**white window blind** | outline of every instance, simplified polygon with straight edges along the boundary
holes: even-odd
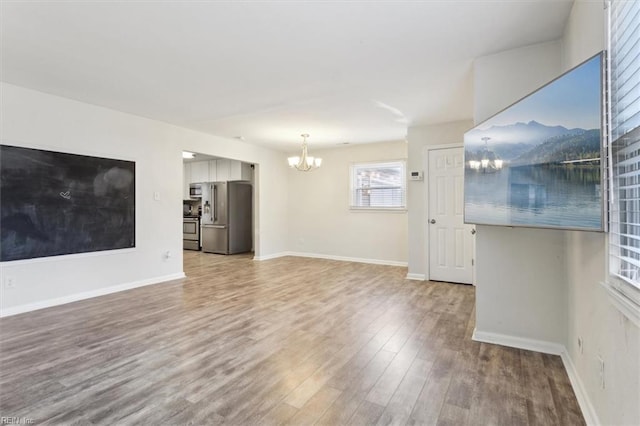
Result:
[[[636,301],[640,287],[640,1],[615,0],[610,3],[609,42],[609,60],[610,154],[611,180],[609,238],[610,273],[631,285],[626,294]]]
[[[611,115],[611,122],[612,140],[615,141],[625,134],[640,126],[640,2],[632,1],[616,0],[611,3],[610,43]]]
[[[404,209],[406,206],[406,184],[405,161],[390,161],[388,162],[366,163],[352,164],[350,176],[351,184],[351,198],[350,207],[354,209]]]

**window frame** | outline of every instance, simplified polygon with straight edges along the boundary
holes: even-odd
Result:
[[[608,232],[606,240],[606,278],[601,284],[606,291],[612,304],[623,314],[638,326],[640,326],[640,280],[636,283],[624,277],[614,270],[622,260],[618,254],[612,253],[613,247],[623,245],[620,241],[624,236],[619,230],[620,219],[613,216],[620,211],[616,182],[617,176],[617,158],[613,156],[614,150],[621,138],[635,136],[640,130],[640,126],[622,134],[617,134],[614,141],[614,124],[618,129],[619,121],[614,123],[613,76],[612,52],[613,52],[612,28],[613,22],[613,1],[607,1],[607,46],[606,65],[606,97],[607,102],[605,110],[606,138],[608,160],[607,165],[607,180],[609,192],[608,203]],[[640,163],[640,154],[631,158],[637,158]],[[640,58],[635,58],[640,63]]]
[[[348,175],[349,183],[349,195],[348,206],[350,211],[355,212],[407,212],[407,190],[408,186],[407,169],[407,159],[385,159],[387,160],[363,161],[357,161],[349,163],[349,171]],[[355,173],[358,167],[371,167],[395,164],[401,165],[402,185],[402,206],[360,206],[355,203],[356,199],[355,177]]]

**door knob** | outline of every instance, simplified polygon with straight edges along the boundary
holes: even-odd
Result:
[[[436,220],[435,219],[431,219],[430,222],[431,224],[435,224],[436,222]]]
[[[476,234],[476,230],[474,229],[472,229],[471,232],[472,235],[475,235]]]

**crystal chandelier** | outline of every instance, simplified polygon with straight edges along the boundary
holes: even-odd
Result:
[[[471,169],[479,171],[482,170],[483,173],[487,173],[499,171],[503,168],[503,160],[498,157],[494,152],[489,150],[488,145],[488,141],[492,138],[488,137],[484,137],[480,139],[482,139],[485,144],[484,149],[479,159],[473,160],[469,160],[469,166]]]
[[[310,156],[308,155],[307,148],[307,143],[306,139],[310,136],[307,134],[302,134],[303,140],[302,148],[302,152],[301,156],[296,156],[288,157],[288,163],[290,167],[295,168],[300,171],[308,171],[313,170],[320,167],[323,159]]]

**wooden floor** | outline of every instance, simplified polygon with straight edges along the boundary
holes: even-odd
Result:
[[[584,423],[560,357],[474,342],[470,339],[474,326],[474,287],[404,280],[405,268],[290,257],[258,262],[245,255],[228,257],[185,251],[186,279],[132,290],[0,320],[0,415],[33,420],[37,424],[179,425],[184,424],[287,424],[358,425],[383,424],[496,425],[580,425]]]

